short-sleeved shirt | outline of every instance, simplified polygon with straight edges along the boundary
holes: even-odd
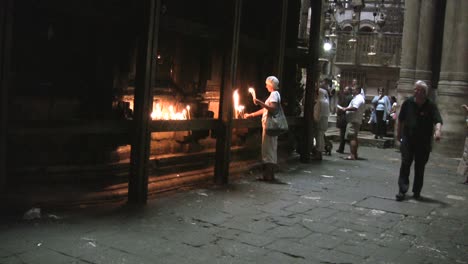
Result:
[[[431,145],[434,127],[435,124],[440,123],[442,124],[442,119],[439,111],[437,105],[428,99],[420,106],[417,105],[414,97],[410,97],[402,104],[398,118],[399,122],[403,122],[404,125],[402,133],[402,137],[410,142],[423,144],[429,146]]]
[[[278,105],[281,101],[280,93],[277,91],[273,91],[269,94],[271,95],[266,99],[265,104],[269,105],[271,103],[278,103]],[[268,112],[268,110],[264,108],[263,107],[264,112],[263,110],[262,120],[266,120]]]
[[[349,104],[348,107],[353,107],[357,109],[356,111],[346,111],[346,119],[348,123],[353,123],[361,125],[362,121],[362,116],[364,112],[365,105],[365,101],[364,97],[360,94],[356,94],[353,98]]]

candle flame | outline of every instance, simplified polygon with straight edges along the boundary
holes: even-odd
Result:
[[[239,102],[239,96],[238,89],[236,89],[233,94],[233,101],[235,112],[235,118],[238,118],[238,114]]]
[[[159,102],[157,102],[153,104],[153,110],[151,114],[152,121],[153,120],[186,120],[190,118],[190,115],[186,109],[184,109],[180,112],[176,112],[174,106],[175,105],[169,105],[167,110],[163,109],[163,108]],[[188,107],[187,105],[187,109],[190,109],[189,105]]]
[[[239,96],[238,89],[236,89],[233,94],[234,112],[234,118],[243,118],[244,114],[244,112],[245,106],[240,104],[239,103]]]
[[[250,87],[249,86],[248,91],[252,96],[255,101],[256,98],[256,93],[254,88]]]
[[[186,107],[187,119],[191,119],[191,115],[190,110],[190,108],[191,110],[190,105],[187,105]],[[185,109],[184,110],[185,112]]]
[[[238,89],[236,89],[233,94],[234,106],[237,110],[237,108],[239,104],[239,96]]]

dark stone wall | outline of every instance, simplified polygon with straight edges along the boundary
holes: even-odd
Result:
[[[132,94],[136,73],[135,57],[137,52],[140,18],[139,1],[123,0],[75,0],[67,1],[51,0],[47,1],[22,0],[15,1],[11,61],[11,84],[9,88],[9,122],[20,127],[31,122],[47,123],[59,121],[124,119],[114,107],[124,94]],[[159,34],[157,68],[153,82],[155,94],[169,87],[177,96],[177,100],[199,103],[207,89],[213,92],[221,89],[227,58],[231,53],[234,1],[209,0],[205,1],[163,0]],[[248,1],[243,1],[237,84],[248,111],[256,110],[247,91],[248,86],[256,87],[258,98],[265,99],[267,95],[264,82],[266,77],[273,74],[277,67],[280,38],[282,0]],[[60,164],[73,164],[102,163],[116,161],[115,151],[120,146],[129,144],[129,135],[65,135],[44,133],[23,135],[11,134],[8,139],[9,167],[28,166],[50,166]],[[288,31],[286,45],[290,50],[295,48],[300,1],[289,1]],[[295,81],[296,66],[292,57],[285,60],[282,96],[286,102],[295,96],[290,93]]]

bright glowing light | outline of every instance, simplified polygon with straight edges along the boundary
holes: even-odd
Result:
[[[234,112],[235,118],[243,118],[244,114],[244,109],[245,109],[244,105],[239,104],[239,96],[237,88],[233,93],[233,97],[234,109],[235,110]]]
[[[250,87],[249,86],[248,91],[252,96],[255,102],[256,97],[256,93],[254,88]]]
[[[162,109],[162,108],[159,102],[155,103],[157,104],[153,104],[153,112],[151,114],[151,118],[154,119],[162,119],[163,114]]]
[[[233,101],[235,112],[235,118],[238,118],[239,101],[239,98],[238,89],[236,89],[233,93]]]
[[[153,120],[185,120],[190,118],[190,112],[185,109],[184,109],[180,112],[176,112],[173,105],[169,105],[168,109],[163,109],[163,108],[159,102],[156,102],[153,106],[153,110],[151,114],[152,121]],[[188,107],[187,105],[187,109],[190,109],[189,105]]]
[[[189,104],[188,106],[187,104],[186,108],[187,112],[187,119],[191,119],[191,115],[190,110],[191,109]]]
[[[327,42],[325,43],[324,43],[323,48],[325,51],[329,51],[333,48],[332,47],[331,43]]]

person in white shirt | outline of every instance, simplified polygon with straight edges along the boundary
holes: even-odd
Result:
[[[316,138],[316,151],[314,159],[322,160],[322,154],[325,150],[325,133],[328,128],[328,120],[330,112],[329,107],[329,98],[327,88],[327,83],[325,80],[321,80],[320,85],[317,92],[317,99],[316,104],[314,108],[314,118],[317,125],[315,140]]]
[[[334,78],[331,82],[330,90],[329,103],[330,114],[335,115],[336,113],[336,107],[338,99],[337,100],[338,96],[339,85],[338,83]]]
[[[352,89],[353,98],[348,106],[344,108],[338,108],[342,111],[346,111],[346,117],[347,123],[345,139],[346,137],[350,142],[351,155],[344,159],[350,160],[354,160],[358,159],[357,148],[358,150],[358,133],[360,129],[362,122],[362,118],[365,108],[365,100],[360,90],[357,86],[353,86]]]
[[[356,78],[355,77],[352,81],[352,87],[357,87],[359,91],[359,92],[364,98],[365,100],[365,96],[366,97],[364,88],[359,86],[358,82]]]

